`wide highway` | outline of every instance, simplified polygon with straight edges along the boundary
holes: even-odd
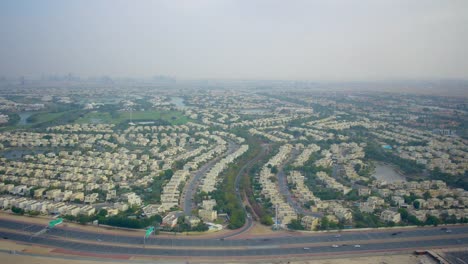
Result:
[[[143,245],[143,230],[142,237],[118,234],[98,233],[58,226],[44,234],[34,237],[30,235],[40,230],[45,226],[23,222],[4,219],[0,219],[0,237],[11,240],[60,248],[78,252],[87,252],[105,254],[144,255],[208,257],[231,256],[279,256],[313,254],[321,255],[338,254],[356,254],[389,251],[406,251],[414,249],[448,247],[460,247],[468,245],[468,226],[456,226],[448,227],[448,231],[439,227],[412,228],[393,230],[354,231],[350,232],[303,234],[279,237],[242,239],[204,238],[192,238],[153,236],[146,240],[146,245]]]

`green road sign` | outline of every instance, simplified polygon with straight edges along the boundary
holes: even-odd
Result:
[[[56,226],[57,225],[61,224],[63,221],[63,219],[62,218],[58,218],[58,219],[50,221],[49,224],[49,228],[52,228]]]
[[[147,238],[152,234],[150,233],[154,232],[155,228],[153,227],[151,227],[147,229],[145,234],[145,238]]]

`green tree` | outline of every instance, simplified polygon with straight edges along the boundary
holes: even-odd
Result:
[[[16,214],[22,215],[24,214],[24,210],[20,208],[13,206],[11,209],[12,212]]]
[[[361,170],[361,164],[358,163],[354,165],[354,169],[357,173],[358,172]]]
[[[269,226],[273,225],[274,223],[271,216],[267,214],[266,214],[262,216],[260,220],[261,224],[263,224]]]
[[[293,219],[288,225],[287,223],[288,228],[294,230],[303,230],[305,229],[300,220],[296,219]]]
[[[427,190],[423,195],[423,197],[426,201],[427,200],[431,198],[432,198],[431,195]]]
[[[107,210],[103,209],[101,209],[98,214],[97,216],[99,216],[103,217],[107,216],[108,212]]]
[[[173,175],[175,173],[171,170],[173,169],[169,169],[164,171],[164,175],[166,179],[170,179]]]
[[[320,225],[320,229],[323,230],[328,230],[329,228],[330,222],[327,217],[323,217],[321,220]]]
[[[29,210],[28,215],[33,216],[37,216],[41,213],[38,211],[30,211]]]
[[[436,226],[441,223],[440,222],[440,220],[436,217],[431,215],[429,216],[428,216],[424,224],[427,225],[431,225]]]
[[[358,195],[358,190],[354,189],[352,190],[344,196],[345,200],[354,201],[356,201],[360,200],[359,193]]]
[[[276,166],[272,166],[271,169],[271,173],[273,174],[277,174],[278,172],[278,168]]]

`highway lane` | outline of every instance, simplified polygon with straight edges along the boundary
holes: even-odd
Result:
[[[385,230],[346,232],[337,233],[305,234],[296,236],[269,238],[233,239],[213,238],[195,238],[185,239],[182,237],[172,237],[152,236],[146,240],[146,244],[150,245],[178,247],[230,247],[263,246],[268,245],[272,246],[297,245],[301,244],[340,243],[349,243],[349,241],[368,241],[387,240],[390,242],[410,238],[417,238],[432,237],[436,236],[441,238],[468,234],[468,226],[454,226],[448,228],[452,231],[449,233],[439,227],[402,229],[398,230]],[[60,238],[65,238],[88,241],[99,241],[105,243],[111,243],[132,244],[136,245],[143,244],[143,229],[141,233],[141,237],[103,233],[94,233],[89,231],[72,229],[60,226],[47,232],[47,236],[54,236]],[[15,230],[32,234],[45,227],[42,225],[38,225],[16,221],[0,219],[0,227],[1,231],[11,231]]]
[[[351,245],[345,245],[338,243],[339,247],[324,246],[320,245],[306,248],[302,246],[284,247],[273,246],[253,247],[246,246],[242,249],[231,249],[223,247],[218,249],[192,249],[172,247],[173,248],[151,248],[93,244],[88,243],[56,239],[47,236],[30,238],[28,235],[4,231],[0,231],[0,237],[7,237],[12,240],[44,245],[66,249],[81,252],[88,252],[109,255],[109,254],[138,255],[155,255],[180,257],[185,256],[198,257],[245,256],[278,256],[313,254],[318,254],[322,255],[327,254],[335,254],[363,253],[389,251],[404,251],[421,248],[429,247],[434,248],[438,247],[457,246],[468,245],[468,236],[456,239],[450,237],[444,238],[427,240],[399,241],[380,242],[365,244],[358,248]]]

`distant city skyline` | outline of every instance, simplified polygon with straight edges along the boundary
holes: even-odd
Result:
[[[451,1],[373,1],[369,0],[353,1],[209,1],[0,1],[0,34],[2,41],[0,48],[0,77],[15,78],[21,76],[38,78],[42,75],[65,75],[69,73],[86,78],[90,76],[149,78],[159,75],[183,79],[284,80],[336,81],[362,81],[468,79],[468,2],[455,0]]]

